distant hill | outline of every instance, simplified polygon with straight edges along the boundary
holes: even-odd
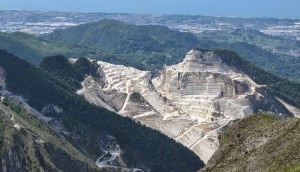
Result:
[[[197,45],[198,41],[195,35],[171,30],[164,26],[150,26],[152,25],[139,26],[128,24],[115,20],[100,20],[102,21],[90,23],[68,28],[64,30],[57,30],[50,34],[44,37],[47,40],[57,41],[70,44],[101,48],[102,49],[119,57],[118,59],[126,58],[129,64],[133,61],[135,66],[140,69],[157,70],[161,68],[163,64],[173,64],[181,61],[187,51],[193,48]]]
[[[98,22],[89,23],[81,25],[68,28],[64,30],[57,30],[45,37],[48,38],[46,39],[80,45],[100,47],[105,50],[116,53],[143,51],[149,52],[153,51],[156,52],[160,52],[172,49],[184,49],[193,47],[198,41],[196,37],[193,34],[180,32],[171,30],[164,26],[154,26],[150,25],[140,26],[128,24],[115,20],[110,20],[106,19]]]

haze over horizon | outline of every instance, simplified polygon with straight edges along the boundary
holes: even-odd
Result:
[[[99,12],[122,13],[133,13],[156,14],[180,14],[199,15],[222,16],[245,17],[261,17],[284,18],[291,18],[300,19],[300,0],[251,0],[253,1],[245,0],[204,0],[195,2],[190,0],[163,0],[154,2],[147,0],[139,1],[141,0],[112,0],[108,1],[104,0],[87,0],[83,1],[75,0],[28,0],[24,1],[20,0],[1,0],[0,5],[0,9],[5,10],[19,9],[20,10],[30,10],[53,11],[91,12]]]

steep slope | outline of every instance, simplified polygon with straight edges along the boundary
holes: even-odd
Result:
[[[288,171],[293,172],[299,171],[300,163],[300,119],[295,119],[279,120],[267,115],[258,115],[256,116],[252,116],[242,120],[236,121],[228,126],[220,136],[220,148],[209,161],[207,167],[202,171],[239,171],[250,172],[255,171],[259,172],[264,171]]]
[[[93,161],[85,156],[63,137],[57,133],[52,129],[45,122],[52,119],[43,116],[25,102],[24,102],[22,98],[14,95],[7,91],[5,83],[6,75],[4,69],[0,67],[0,79],[1,85],[0,94],[1,98],[0,103],[0,158],[1,162],[0,167],[1,171],[73,171],[77,170],[82,171],[99,171]]]
[[[77,93],[84,96],[88,101],[96,105],[117,113],[123,116],[128,116],[135,120],[145,125],[162,132],[195,152],[204,162],[208,161],[210,157],[218,147],[218,132],[232,120],[242,118],[260,111],[266,111],[279,118],[291,116],[290,112],[269,92],[267,87],[256,83],[248,76],[240,70],[235,67],[229,57],[217,51],[215,52],[194,49],[187,54],[183,62],[176,65],[169,66],[165,66],[158,77],[152,78],[151,73],[147,71],[143,71],[130,67],[97,61],[98,67],[97,75],[87,77],[82,83],[82,89],[78,90]],[[76,64],[76,59],[71,61]]]
[[[55,132],[47,125],[32,115],[27,113],[25,109],[20,105],[14,103],[7,99],[2,99],[4,103],[0,103],[1,143],[1,152],[0,156],[1,162],[0,167],[2,171],[56,171],[97,171],[97,168],[95,164],[76,149],[65,139]]]
[[[76,95],[73,91],[77,87],[68,82],[69,75],[64,75],[61,78],[61,73],[57,71],[52,73],[49,68],[44,70],[41,68],[36,68],[29,64],[4,51],[0,51],[0,64],[6,73],[6,85],[8,90],[16,94],[21,95],[27,99],[29,104],[46,116],[54,119],[49,124],[56,130],[72,141],[73,144],[88,157],[92,159],[100,167],[106,164],[113,168],[119,165],[122,167],[136,167],[148,171],[195,171],[204,165],[197,156],[186,148],[160,133],[136,123],[130,119],[122,117],[104,109],[92,105],[88,103],[82,98]],[[120,155],[123,161],[116,164],[106,163],[108,159],[115,159],[116,152]],[[68,64],[61,61],[56,61],[57,65],[45,64],[43,66],[60,66],[59,63]],[[63,57],[57,59],[66,60]],[[71,67],[70,70],[77,70]]]

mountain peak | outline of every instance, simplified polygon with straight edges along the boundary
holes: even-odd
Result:
[[[213,72],[223,72],[227,70],[228,66],[224,63],[222,63],[222,61],[218,55],[211,51],[205,51],[197,49],[191,49],[186,55],[183,61],[176,65],[172,65],[180,71],[187,72],[206,72],[204,71]]]
[[[189,62],[187,61],[198,62],[203,61],[203,52],[197,49],[193,49],[189,51],[186,55],[184,61],[186,61]]]

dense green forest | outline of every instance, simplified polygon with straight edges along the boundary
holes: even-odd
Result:
[[[108,134],[114,136],[124,151],[123,156],[127,164],[131,167],[149,168],[153,171],[195,171],[204,166],[203,162],[191,151],[175,141],[160,133],[137,123],[128,118],[122,117],[105,109],[90,104],[81,97],[76,95],[73,90],[77,88],[65,79],[76,80],[81,78],[77,72],[77,68],[73,68],[66,63],[67,60],[59,56],[46,58],[41,64],[40,69],[31,65],[31,64],[12,55],[1,49],[0,54],[0,63],[7,73],[6,80],[8,89],[16,94],[24,96],[33,107],[40,110],[47,104],[53,104],[57,105],[63,109],[63,114],[55,117],[63,122],[64,125],[70,133],[70,138],[77,147],[85,149],[93,159],[97,159],[101,152],[98,147],[97,139],[103,135]],[[82,68],[78,69],[90,68],[81,61]],[[65,74],[67,68],[69,73]],[[59,59],[56,63],[54,59]]]
[[[170,50],[179,48],[184,49],[189,49],[193,47],[198,41],[194,35],[190,33],[183,33],[176,31],[171,30],[164,26],[139,26],[127,24],[120,21],[112,20],[102,20],[98,22],[90,23],[68,28],[64,30],[57,30],[45,37],[47,39],[65,42],[72,44],[76,42],[77,45],[93,46],[100,47],[106,51],[117,53],[133,53],[139,51],[152,52],[169,52]]]
[[[65,43],[96,48],[100,48],[111,54],[115,54],[116,58],[112,61],[117,62],[122,59],[124,65],[130,65],[140,69],[155,70],[159,70],[163,64],[173,64],[181,61],[185,55],[187,51],[193,48],[197,45],[198,41],[197,37],[190,33],[183,33],[178,31],[174,31],[164,26],[139,26],[127,24],[116,20],[102,20],[98,22],[90,23],[68,28],[65,30],[57,30],[50,34],[43,37],[47,40],[58,41],[61,43]]]

